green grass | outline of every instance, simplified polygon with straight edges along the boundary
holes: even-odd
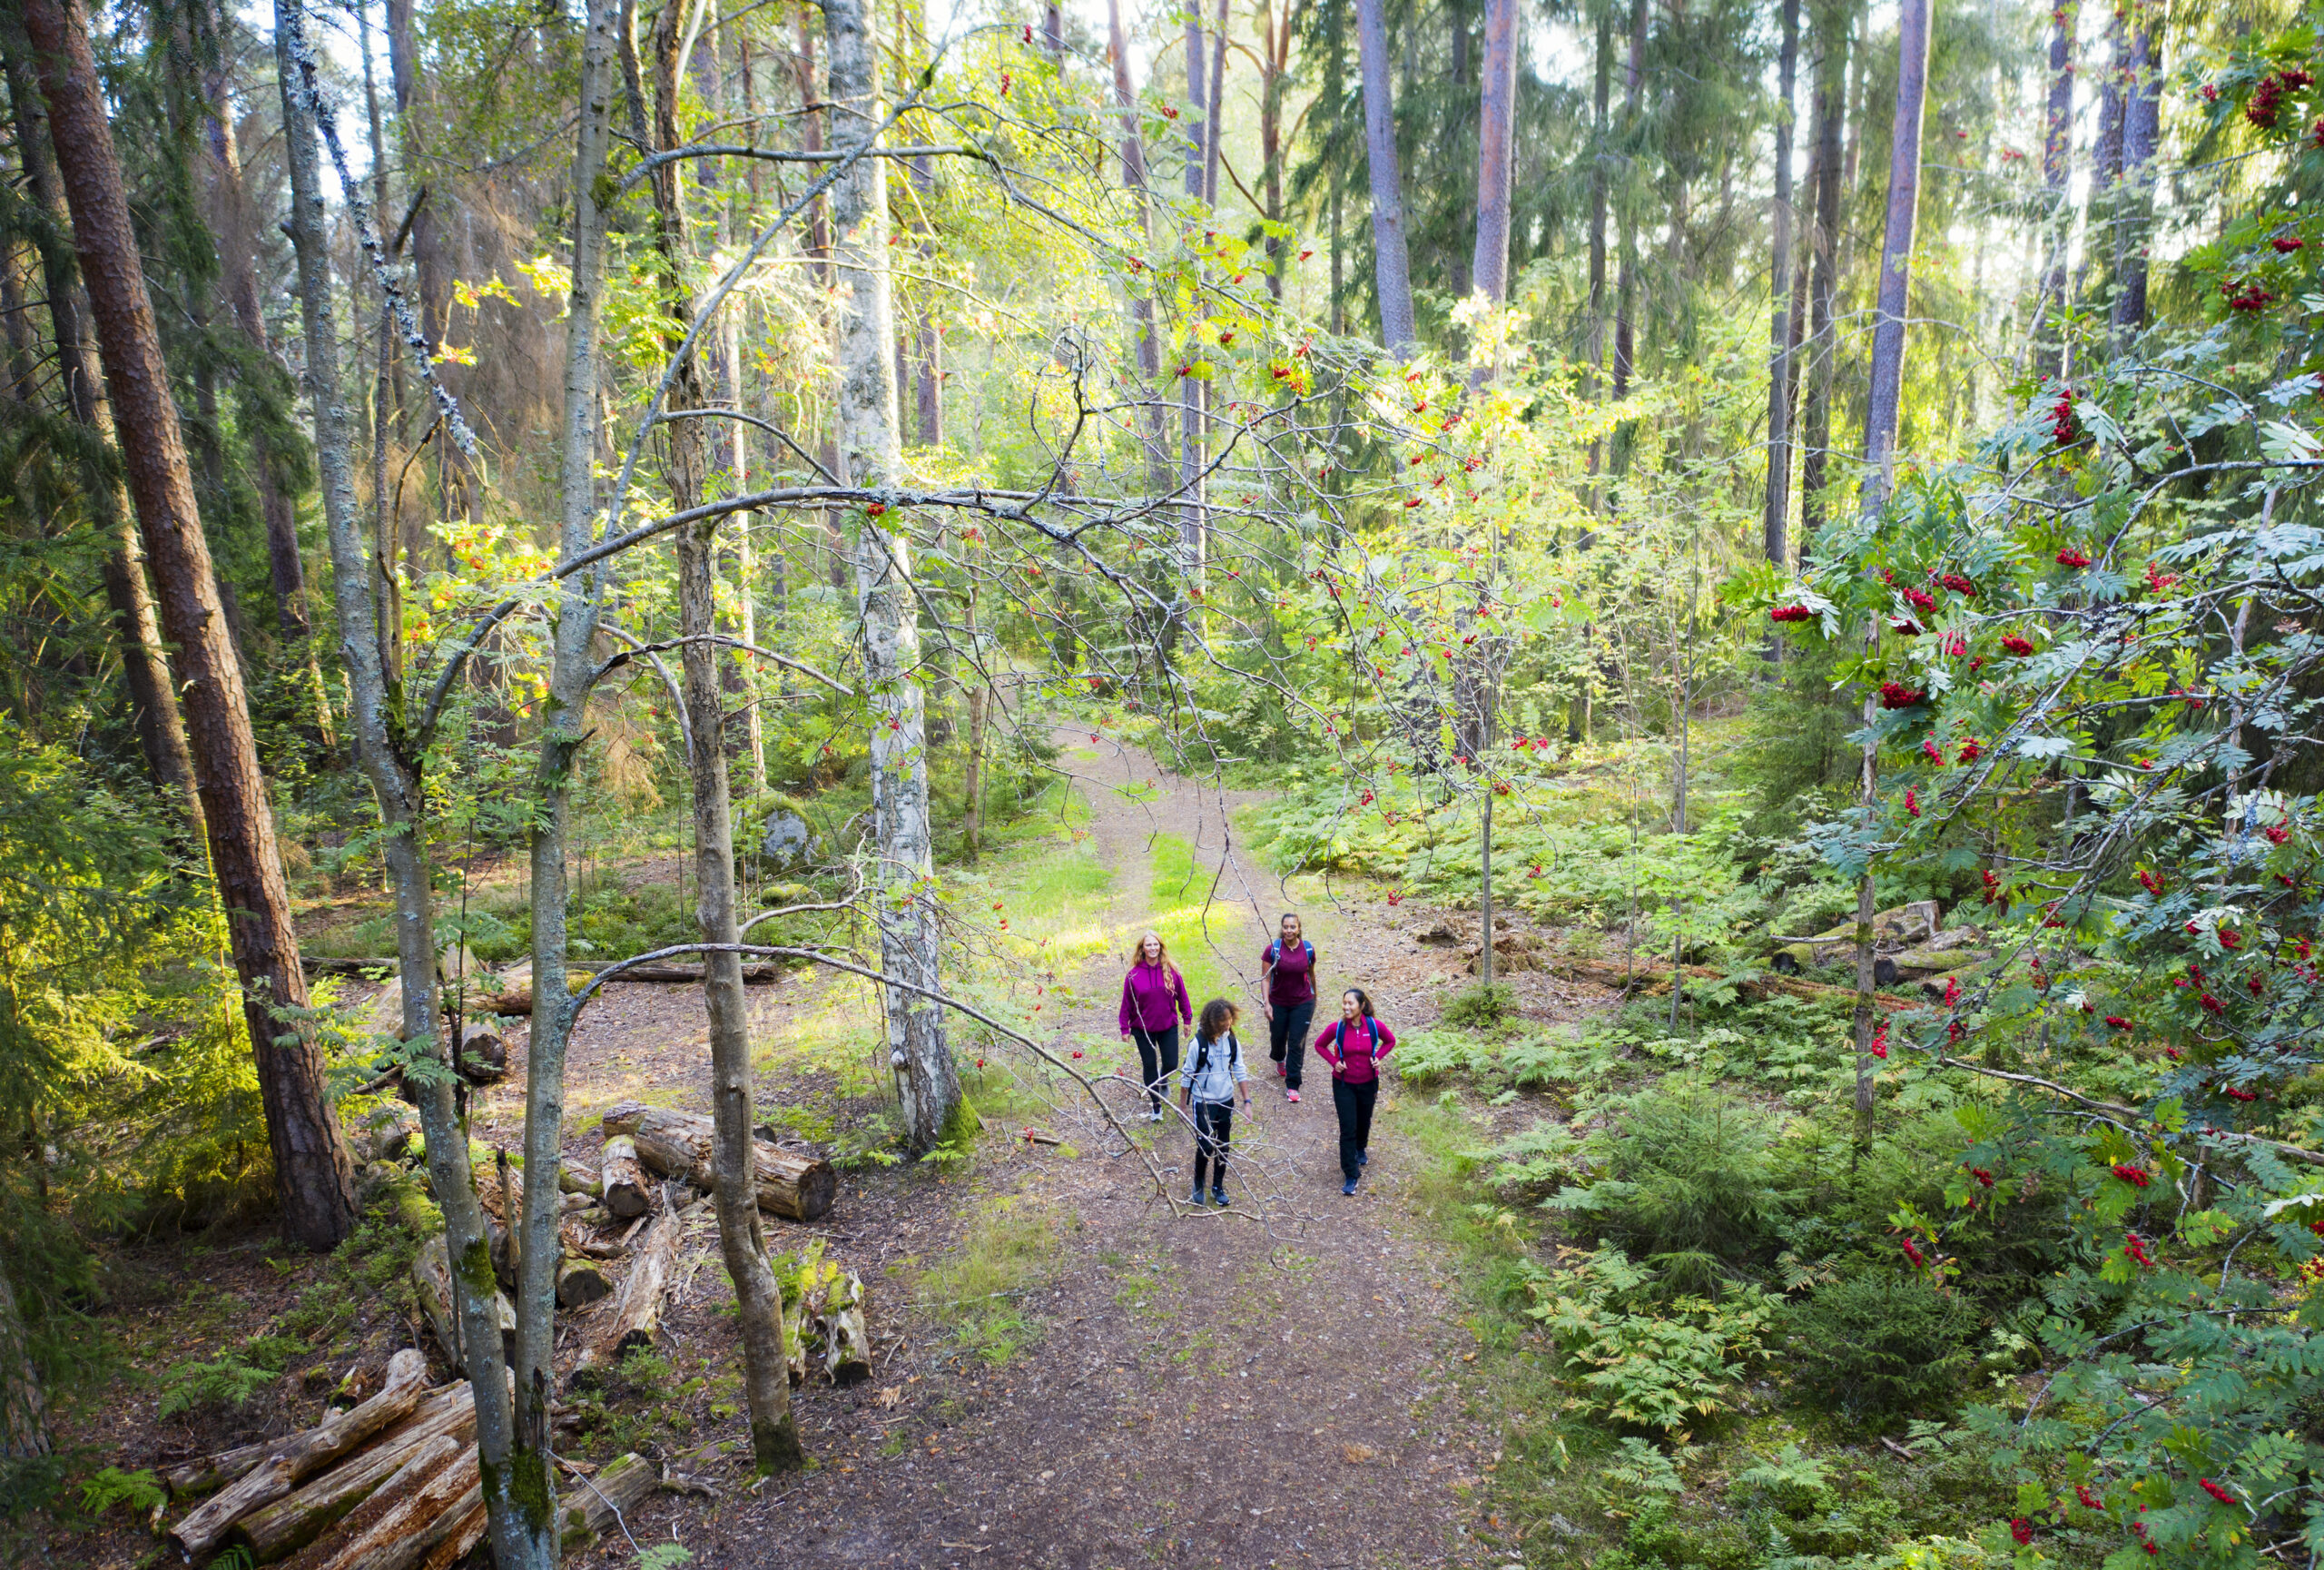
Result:
[[[1196,1011],[1210,997],[1224,995],[1240,1001],[1230,958],[1222,958],[1219,948],[1234,956],[1245,941],[1248,927],[1240,910],[1211,903],[1213,872],[1197,864],[1191,842],[1177,834],[1156,835],[1150,855],[1152,909],[1148,919],[1123,934],[1125,956],[1147,925],[1162,936],[1172,960],[1182,971]]]
[[[1029,1197],[1004,1196],[993,1200],[978,1213],[954,1251],[921,1276],[916,1295],[921,1309],[945,1328],[960,1347],[993,1368],[1006,1365],[1040,1337],[1041,1326],[1026,1307],[1023,1295],[1049,1278],[1059,1264],[1064,1223],[1053,1210]]]

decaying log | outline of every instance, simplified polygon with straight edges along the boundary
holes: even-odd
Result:
[[[656,1486],[656,1475],[653,1465],[634,1452],[627,1453],[600,1469],[594,1476],[582,1478],[560,1496],[560,1547],[568,1555],[588,1545],[615,1526],[617,1517],[633,1510]]]
[[[262,1457],[171,1529],[168,1538],[184,1557],[200,1558],[214,1549],[235,1521],[291,1493],[299,1483],[355,1450],[378,1432],[407,1417],[417,1407],[427,1382],[426,1357],[415,1349],[404,1349],[391,1358],[383,1387],[369,1399],[307,1431],[273,1442]]]
[[[617,1218],[631,1219],[645,1214],[651,1198],[639,1166],[639,1153],[635,1140],[625,1135],[609,1131],[601,1150],[599,1167],[601,1196],[609,1212]]]
[[[584,1331],[584,1343],[569,1376],[575,1383],[601,1377],[629,1348],[652,1345],[657,1332],[660,1311],[685,1220],[698,1206],[683,1212],[666,1207],[653,1218],[635,1247],[630,1265],[612,1299],[596,1310]]]
[[[556,1296],[559,1306],[567,1308],[579,1308],[610,1296],[615,1288],[606,1272],[596,1261],[582,1257],[568,1255],[561,1261],[556,1279]]]
[[[450,1570],[466,1559],[484,1538],[489,1525],[487,1509],[482,1500],[480,1487],[474,1491],[467,1511],[418,1565],[417,1570]]]
[[[823,1339],[822,1366],[835,1386],[852,1385],[868,1377],[872,1371],[872,1355],[865,1313],[866,1295],[859,1276],[848,1270],[827,1290],[820,1322]]]
[[[633,1139],[639,1160],[654,1170],[707,1190],[714,1185],[714,1124],[708,1117],[624,1101],[606,1111],[603,1125],[609,1135],[625,1135]],[[836,1173],[827,1160],[781,1149],[755,1139],[752,1144],[757,1203],[762,1210],[792,1219],[812,1221],[829,1213],[837,1193]]]
[[[497,1083],[506,1076],[507,1069],[507,1048],[497,1028],[487,1021],[472,1020],[463,1025],[460,1043],[459,1072],[469,1083],[479,1085]]]
[[[377,1498],[328,1540],[312,1545],[293,1565],[291,1570],[410,1570],[482,1500],[479,1452],[469,1444],[449,1457],[414,1458],[399,1475],[420,1473],[417,1487],[394,1489],[396,1495],[374,1513]],[[382,1487],[380,1496],[389,1496],[391,1488]]]
[[[381,1520],[396,1516],[426,1487],[430,1478],[456,1464],[462,1453],[475,1454],[474,1447],[441,1435],[432,1437],[407,1455],[397,1469],[323,1537],[301,1549],[287,1565],[284,1570],[313,1570],[336,1559],[350,1544],[365,1541]]]
[[[569,1160],[560,1164],[558,1181],[560,1192],[568,1195],[576,1194],[603,1199],[603,1185],[596,1171],[583,1164]]]
[[[1669,963],[1638,956],[1627,964],[1620,959],[1584,959],[1561,953],[1547,967],[1553,973],[1618,988],[1626,986],[1643,995],[1667,991],[1671,980]],[[1761,994],[1777,993],[1811,1001],[1855,999],[1855,990],[1761,973],[1746,983],[1745,990]],[[1871,996],[1874,1007],[1890,1012],[1922,1006],[1915,1000],[1875,993]],[[1711,966],[1688,965],[1681,970],[1687,980],[1726,981],[1726,973]]]
[[[441,1436],[466,1445],[473,1436],[475,1418],[472,1387],[464,1380],[428,1394],[417,1411],[364,1451],[310,1481],[293,1493],[241,1519],[229,1535],[248,1549],[255,1564],[266,1565],[313,1541],[375,1493],[420,1447]]]
[[[419,1298],[441,1347],[455,1365],[465,1368],[460,1348],[456,1298],[450,1270],[447,1236],[439,1232],[430,1237],[417,1251],[410,1270]],[[515,1335],[516,1318],[510,1299],[495,1286],[496,1313],[505,1344]]]

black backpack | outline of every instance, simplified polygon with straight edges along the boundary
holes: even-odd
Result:
[[[1194,1083],[1200,1081],[1206,1072],[1213,1042],[1197,1036],[1196,1041],[1196,1058],[1188,1077],[1189,1094]],[[1230,1029],[1226,1038],[1230,1050],[1230,1065],[1239,1061],[1239,1042]]]

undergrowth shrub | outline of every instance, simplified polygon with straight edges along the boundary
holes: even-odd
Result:
[[[1775,1303],[1754,1287],[1738,1288],[1720,1301],[1685,1296],[1665,1303],[1653,1300],[1653,1277],[1615,1249],[1581,1254],[1570,1270],[1551,1271],[1529,1259],[1521,1268],[1535,1304],[1528,1310],[1563,1355],[1566,1375],[1582,1401],[1616,1424],[1669,1434],[1695,1429],[1731,1406],[1732,1385],[1766,1355],[1764,1338],[1775,1317]]]
[[[1594,1218],[1602,1232],[1643,1257],[1673,1292],[1708,1292],[1735,1267],[1764,1252],[1783,1207],[1772,1181],[1772,1120],[1749,1103],[1711,1087],[1665,1082],[1622,1103],[1620,1132],[1607,1148],[1604,1178],[1584,1189],[1567,1189],[1551,1203]]]
[[[1516,1014],[1518,1005],[1514,988],[1507,982],[1495,982],[1469,987],[1449,997],[1443,1004],[1443,1018],[1447,1024],[1466,1029],[1488,1029]]]
[[[1817,1406],[1869,1424],[1883,1424],[1901,1416],[1935,1414],[1950,1407],[1972,1362],[1968,1342],[1978,1325],[1977,1312],[1965,1299],[1919,1277],[1884,1271],[1856,1275],[1823,1288],[1786,1312],[1794,1387]]]

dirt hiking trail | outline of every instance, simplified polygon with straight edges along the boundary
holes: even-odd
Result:
[[[1411,1206],[1395,1093],[1384,1093],[1367,1178],[1354,1199],[1342,1196],[1328,1073],[1311,1058],[1303,1103],[1288,1105],[1266,1058],[1265,1026],[1248,991],[1264,940],[1255,898],[1272,922],[1281,904],[1271,876],[1239,857],[1221,879],[1206,922],[1222,974],[1241,976],[1255,1111],[1237,1116],[1229,1182],[1236,1210],[1195,1212],[1184,1206],[1192,1139],[1183,1125],[1133,1126],[1169,1180],[1174,1204],[1157,1196],[1145,1165],[1093,1118],[1072,1156],[1041,1149],[980,1170],[961,1200],[969,1212],[997,1205],[1056,1217],[1054,1270],[1019,1301],[1029,1343],[997,1368],[962,1353],[940,1328],[880,1315],[881,1338],[909,1338],[866,1387],[803,1391],[802,1419],[821,1467],[801,1479],[773,1479],[704,1526],[680,1531],[704,1565],[1062,1566],[1443,1566],[1500,1563],[1468,1539],[1469,1497],[1492,1462],[1492,1436],[1467,1421],[1454,1376],[1474,1344],[1457,1318],[1456,1296]],[[1084,1048],[1097,1072],[1137,1059],[1116,1028],[1121,960],[1148,917],[1150,837],[1174,834],[1193,844],[1201,879],[1218,870],[1233,798],[1162,775],[1145,755],[1082,743],[1064,757],[1088,803],[1095,850],[1114,871],[1110,954],[1088,967],[1058,1040]],[[1400,1031],[1424,1022],[1434,999],[1392,979],[1413,972],[1411,943],[1321,908],[1306,911],[1324,998],[1356,982],[1374,988],[1380,1013]],[[1103,1090],[1126,1120],[1137,1090],[1128,1080]],[[955,1232],[975,1218],[957,1212],[930,1229]]]

